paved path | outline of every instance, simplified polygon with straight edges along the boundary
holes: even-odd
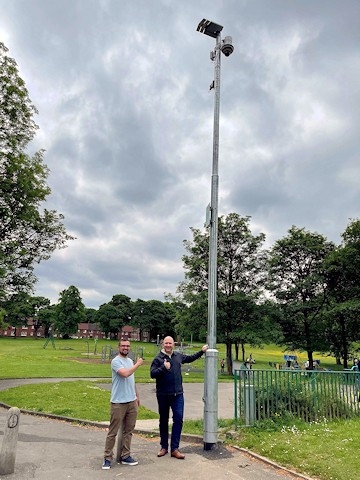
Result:
[[[187,383],[183,384],[184,390],[185,406],[184,419],[199,419],[203,417],[204,403],[203,404],[204,386],[202,383]],[[218,414],[219,418],[234,418],[234,387],[232,383],[220,383],[218,387],[218,405],[219,403]],[[149,383],[147,384],[138,384],[138,388],[141,402],[145,407],[155,412],[158,411],[156,396],[155,383]],[[100,385],[111,390],[111,384]]]
[[[185,408],[184,419],[199,419],[203,417],[204,404],[203,402],[204,388],[202,383],[184,383]],[[218,402],[219,406],[218,413],[218,417],[225,419],[234,417],[234,388],[232,382],[228,383],[219,383],[218,394]],[[0,380],[0,391],[28,383],[42,383],[66,381],[75,381],[80,379],[70,378],[39,378],[35,379],[4,379]],[[152,411],[157,412],[157,404],[155,390],[155,383],[138,384],[141,404]],[[101,387],[110,391],[111,387],[111,383],[99,383]],[[83,378],[83,380],[94,380],[99,381],[99,379],[87,379]]]
[[[95,427],[80,427],[64,422],[36,416],[21,414],[15,466],[15,473],[0,477],[1,480],[65,480],[69,479],[80,480],[110,479],[115,480],[123,478],[130,480],[170,478],[174,480],[220,480],[224,479],[249,480],[292,480],[297,477],[266,464],[232,448],[226,448],[220,445],[209,452],[204,451],[202,444],[182,440],[181,451],[187,455],[184,461],[171,458],[169,455],[159,459],[156,455],[159,449],[158,438],[150,438],[135,434],[132,443],[132,455],[139,460],[139,465],[135,467],[124,466],[114,463],[110,471],[103,471],[101,467],[106,431]],[[5,409],[0,408],[0,439],[3,433],[7,413]]]
[[[238,449],[217,445],[210,451],[204,451],[201,439],[197,439],[184,436],[181,443],[181,451],[186,454],[186,459],[182,461],[166,456],[160,459],[156,455],[159,449],[159,440],[156,433],[151,435],[137,434],[133,435],[132,454],[140,461],[137,467],[122,466],[114,462],[110,471],[102,471],[101,466],[107,426],[77,426],[64,421],[46,418],[22,413],[20,419],[19,436],[14,474],[4,476],[0,475],[0,480],[65,480],[69,479],[84,480],[107,479],[117,480],[125,477],[130,480],[135,479],[157,480],[161,477],[176,480],[188,480],[194,478],[198,480],[292,480],[304,477],[280,468],[270,462],[257,458]],[[186,384],[187,418],[200,418],[202,414],[202,384]],[[153,410],[154,384],[139,385],[144,405]],[[224,419],[232,407],[231,398],[227,401],[231,388],[221,386],[230,384],[219,384],[219,404],[228,403],[228,410],[224,409]],[[0,407],[0,444],[2,441],[6,420],[7,410]],[[29,382],[16,380],[0,380],[0,390]],[[43,382],[60,381],[60,379],[37,379]]]

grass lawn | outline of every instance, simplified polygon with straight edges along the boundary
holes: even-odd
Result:
[[[325,480],[358,480],[360,473],[360,458],[359,454],[360,436],[360,418],[349,420],[342,420],[329,422],[321,421],[309,424],[296,421],[286,426],[278,426],[274,429],[261,427],[241,430],[238,444],[275,461],[284,466],[295,469],[307,475]]]
[[[60,377],[64,378],[75,377],[91,378],[110,377],[109,360],[102,362],[102,351],[106,349],[108,354],[110,347],[116,350],[118,341],[98,340],[95,353],[95,340],[74,339],[64,340],[55,338],[55,350],[50,342],[44,350],[46,340],[42,338],[35,339],[29,338],[8,338],[0,337],[0,378],[53,378]],[[278,347],[274,345],[269,345],[262,349],[249,349],[245,352],[247,357],[251,352],[256,361],[256,368],[269,368],[269,362],[282,364],[284,352]],[[136,375],[137,381],[142,382],[150,381],[149,368],[152,360],[157,353],[156,344],[150,343],[131,342],[131,347],[134,352],[141,350],[144,355],[145,362],[137,371]],[[321,365],[330,369],[337,369],[342,368],[335,365],[335,360],[330,357],[316,355],[321,361]],[[189,375],[183,378],[185,382],[202,381],[204,376],[201,372],[191,371]],[[196,370],[203,369],[204,359],[199,359],[190,366]],[[225,356],[225,345],[219,345],[219,360]],[[219,375],[219,381],[232,381],[232,378],[226,375]],[[296,352],[299,358],[299,364],[306,360],[305,355]],[[193,351],[199,350],[203,344],[193,344]]]
[[[95,340],[71,339],[67,340],[55,339],[55,350],[50,342],[44,350],[45,339],[17,338],[6,338],[0,337],[0,378],[67,378],[71,377],[96,378],[111,378],[110,362],[108,355],[111,348],[117,350],[118,341],[98,340],[95,353]],[[150,343],[131,342],[131,348],[135,354],[139,349],[144,356],[144,364],[136,371],[136,378],[138,382],[145,382],[150,381],[150,365],[157,352],[156,344]],[[196,371],[185,377],[186,381],[203,381],[203,373]],[[202,370],[205,360],[199,359],[191,365],[196,369]],[[102,361],[102,354],[103,348],[107,353],[106,361]],[[202,345],[193,345],[193,352],[200,350]]]
[[[110,411],[110,392],[100,387],[93,381],[86,381],[81,380],[68,382],[64,381],[56,383],[32,384],[16,387],[0,392],[0,401],[8,405],[32,411],[48,413],[73,418],[98,422],[109,421]],[[151,411],[140,405],[139,419],[147,419],[158,418],[158,414]]]

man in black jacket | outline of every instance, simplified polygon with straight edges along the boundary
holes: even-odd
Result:
[[[163,341],[163,347],[161,351],[153,360],[150,368],[151,378],[156,378],[156,393],[160,418],[159,422],[160,438],[160,442],[161,448],[157,456],[161,457],[167,454],[169,445],[168,438],[169,435],[168,428],[170,407],[173,414],[173,422],[171,438],[171,456],[178,459],[184,459],[186,456],[179,451],[179,446],[183,422],[184,406],[183,388],[182,383],[181,365],[185,363],[190,363],[201,357],[208,348],[205,344],[200,351],[192,355],[185,355],[179,352],[174,352],[174,339],[168,335]]]

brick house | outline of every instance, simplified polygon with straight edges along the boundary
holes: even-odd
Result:
[[[33,318],[29,318],[26,324],[16,328],[11,326],[5,329],[0,330],[0,336],[7,337],[37,337],[41,338],[44,337],[44,327],[39,327],[36,331],[36,325]],[[97,338],[102,339],[106,338],[105,333],[101,331],[99,325],[92,323],[85,322],[78,324],[78,331],[72,338]],[[123,338],[129,339],[135,341],[140,341],[140,329],[127,325],[125,325],[118,334],[118,339]],[[143,332],[143,341],[148,341],[149,336],[148,332]]]
[[[34,320],[35,319],[31,318],[27,320],[27,324],[22,325],[21,327],[17,327],[9,326],[5,329],[0,329],[0,336],[7,337],[40,337],[38,338],[44,337],[44,328],[40,327],[36,330],[36,325]]]

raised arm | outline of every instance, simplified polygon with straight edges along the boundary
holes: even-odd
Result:
[[[208,345],[204,345],[200,351],[192,355],[183,355],[182,363],[191,363],[199,358],[207,351],[208,347]]]
[[[125,378],[126,378],[132,375],[143,363],[143,359],[140,357],[138,357],[136,362],[132,367],[126,368],[121,367],[123,368],[118,369],[116,373],[121,376]]]

